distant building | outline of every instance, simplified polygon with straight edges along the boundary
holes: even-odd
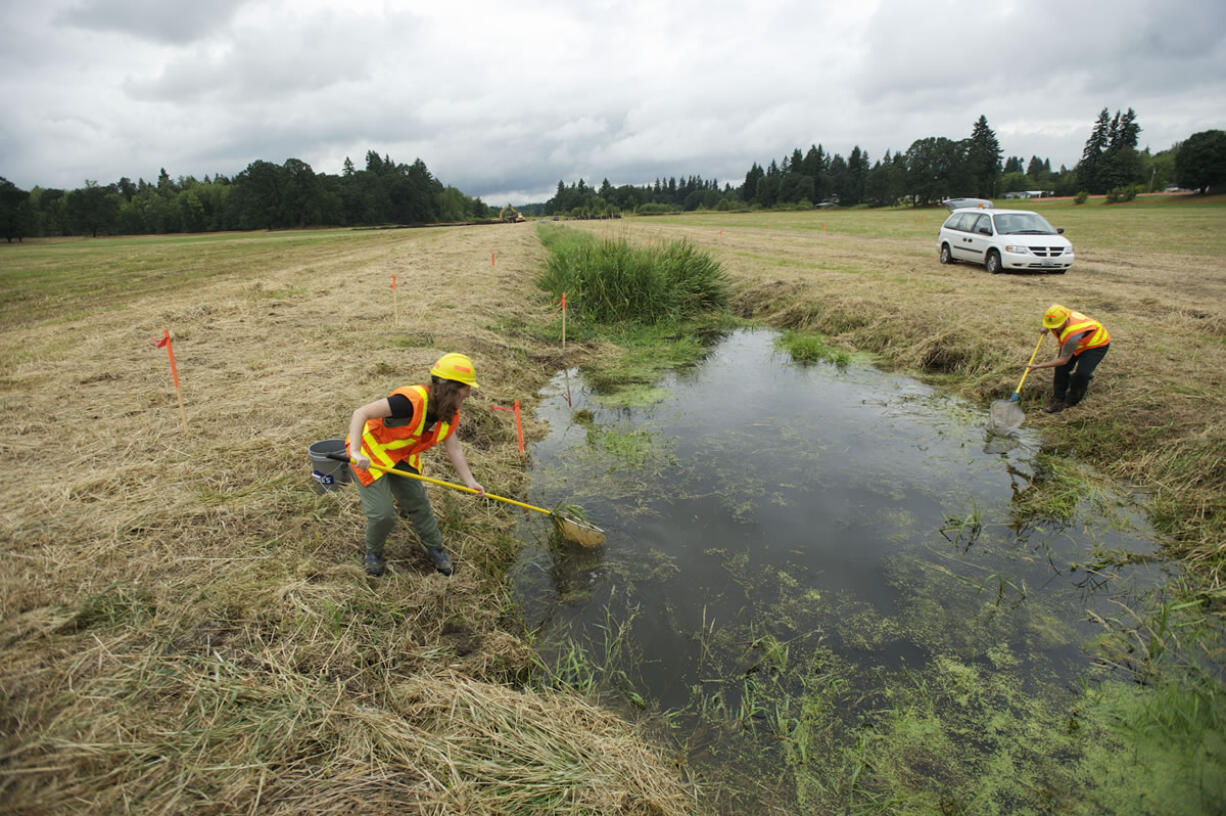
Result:
[[[1028,190],[1026,191],[1017,191],[1005,193],[1003,198],[1010,199],[1035,199],[1045,197],[1049,197],[1054,195],[1054,191],[1048,190]]]

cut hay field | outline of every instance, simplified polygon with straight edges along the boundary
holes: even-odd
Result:
[[[12,473],[0,521],[0,809],[7,813],[682,813],[689,803],[676,773],[624,722],[574,696],[515,689],[534,669],[533,652],[504,626],[503,572],[516,547],[508,532],[519,518],[501,506],[438,490],[433,498],[458,572],[450,580],[434,573],[402,527],[388,544],[393,574],[374,582],[360,568],[362,519],[354,489],[316,495],[307,452],[310,442],[344,435],[352,408],[424,378],[441,351],[464,350],[475,358],[482,387],[465,412],[460,438],[476,476],[493,492],[516,495],[523,474],[512,416],[489,408],[532,396],[557,366],[557,350],[537,347],[507,326],[550,319],[549,301],[532,284],[544,253],[530,224],[491,227],[357,232],[345,231],[50,241],[0,247],[3,453]],[[184,433],[165,351],[150,344],[170,329],[189,425]],[[455,480],[445,456],[431,454],[427,472]]]
[[[516,497],[525,485],[513,420],[497,408],[521,399],[530,440],[544,430],[531,419],[537,389],[563,364],[617,353],[601,343],[562,349],[542,339],[557,313],[534,284],[546,260],[534,224],[416,230],[295,232],[37,241],[0,248],[0,449],[10,467],[0,525],[0,808],[11,813],[468,813],[679,814],[705,810],[675,762],[628,722],[571,694],[534,690],[535,655],[515,625],[504,582],[519,512],[441,490],[430,493],[458,572],[449,580],[434,573],[401,527],[389,543],[392,575],[372,581],[361,570],[361,515],[353,489],[318,495],[313,488],[306,448],[313,441],[342,436],[352,408],[422,378],[439,353],[471,353],[482,388],[467,405],[459,434],[475,476],[491,491]],[[569,224],[574,228],[640,243],[686,238],[721,261],[733,281],[738,314],[776,327],[821,332],[841,346],[937,382],[985,406],[1014,388],[1049,303],[1058,301],[1104,320],[1114,340],[1085,405],[1053,417],[1039,413],[1050,375],[1028,378],[1021,403],[1049,449],[1079,457],[1146,493],[1171,550],[1190,565],[1198,592],[1222,604],[1226,481],[1226,203],[1166,200],[1114,206],[1057,202],[1037,206],[1074,241],[1078,264],[1064,276],[988,275],[980,268],[937,264],[938,210],[707,214]],[[189,426],[184,432],[164,350],[149,344],[170,329]],[[434,477],[454,478],[445,456],[432,451],[426,466]]]

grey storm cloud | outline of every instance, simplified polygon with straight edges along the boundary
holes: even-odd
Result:
[[[406,163],[420,158],[440,180],[493,203],[544,200],[561,180],[639,184],[692,175],[738,185],[748,169],[816,144],[845,156],[857,145],[874,160],[928,136],[965,137],[980,114],[987,117],[1007,155],[1039,156],[1074,165],[1099,110],[1135,109],[1142,129],[1141,144],[1161,151],[1196,131],[1226,124],[1226,5],[1190,0],[1022,0],[970,6],[951,0],[865,0],[856,4],[811,0],[773,0],[733,6],[687,1],[608,0],[585,4],[552,0],[470,0],[461,6],[368,0],[340,4],[311,0],[48,0],[36,5],[0,0],[8,24],[0,32],[0,91],[8,103],[0,131],[0,174],[22,186],[79,186],[85,178],[108,182],[124,176],[235,174],[255,160],[301,159],[320,172],[339,172],[346,156],[362,166],[368,149]]]
[[[185,3],[168,0],[87,0],[81,3],[61,10],[55,19],[58,24],[99,31],[123,33],[154,42],[168,44],[186,44],[208,36],[213,31],[226,25],[235,13],[247,0],[195,0]]]

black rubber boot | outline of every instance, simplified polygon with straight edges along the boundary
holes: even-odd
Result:
[[[1088,389],[1090,378],[1084,377],[1074,374],[1070,379],[1067,403],[1070,407],[1078,404],[1083,400]]]
[[[1060,397],[1053,397],[1043,409],[1044,413],[1057,413],[1063,411],[1067,406],[1065,399]]]
[[[367,552],[365,556],[365,570],[368,575],[375,576],[382,576],[385,570],[385,562],[383,557],[371,552]]]
[[[453,567],[445,551],[441,548],[431,548],[426,551],[428,556],[434,565],[436,570],[443,575],[450,576],[453,572]]]

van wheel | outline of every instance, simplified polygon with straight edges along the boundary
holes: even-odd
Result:
[[[951,253],[950,248],[948,244],[942,244],[940,251],[940,264],[950,264],[954,263]]]
[[[995,250],[990,250],[986,256],[985,265],[986,271],[992,274],[999,274],[1002,270],[1002,265],[999,253]]]

